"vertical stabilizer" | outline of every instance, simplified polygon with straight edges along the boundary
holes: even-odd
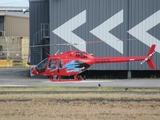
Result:
[[[155,53],[155,49],[156,45],[154,44],[153,44],[150,49],[147,55],[147,57],[140,63],[143,64],[144,62],[148,62],[147,63],[151,69],[156,69],[156,68],[153,61],[152,60],[153,54]]]

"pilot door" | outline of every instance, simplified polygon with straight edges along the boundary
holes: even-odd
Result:
[[[51,70],[56,70],[58,68],[57,64],[57,60],[50,60],[49,62],[48,69]]]
[[[61,67],[62,69],[63,63],[63,61],[58,59],[56,60],[55,58],[54,60],[50,60],[49,62],[48,69],[53,71],[57,71],[59,74]]]

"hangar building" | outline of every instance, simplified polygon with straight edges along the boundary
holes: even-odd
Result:
[[[78,43],[93,42],[92,44],[87,44],[73,45],[71,49],[75,50],[84,51],[94,54],[94,56],[100,57],[107,56],[111,57],[124,56],[141,56],[146,55],[149,49],[152,44],[156,44],[156,51],[154,55],[153,60],[157,68],[156,71],[160,71],[160,33],[159,35],[160,27],[160,0],[94,0],[29,0],[30,18],[30,46],[39,45],[51,45],[51,46],[40,47],[36,48],[31,48],[31,65],[35,65],[39,62],[46,57],[46,52],[48,52],[52,55],[54,55],[58,49],[63,53],[71,48],[67,46],[53,46],[51,44],[72,43]],[[130,62],[128,63],[115,63],[99,65],[90,66],[90,70],[112,71],[125,71],[130,79],[132,71],[150,71],[150,67],[146,64],[140,65],[140,62]],[[94,42],[99,40],[101,42]]]

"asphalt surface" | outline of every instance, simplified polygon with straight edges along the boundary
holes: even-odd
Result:
[[[31,87],[48,86],[58,86],[75,87],[98,87],[99,85],[103,86],[112,87],[125,87],[132,88],[130,87],[139,88],[160,88],[160,79],[106,79],[88,79],[83,81],[77,82],[51,82],[45,77],[29,77],[29,69],[23,68],[6,68],[2,69],[1,67],[0,72],[0,87]]]

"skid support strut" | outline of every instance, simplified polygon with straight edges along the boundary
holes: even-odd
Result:
[[[74,75],[74,79],[60,79],[61,76],[57,76],[57,79],[53,79],[55,78],[52,76],[49,77],[50,82],[76,82],[84,80],[83,77],[76,75]]]

